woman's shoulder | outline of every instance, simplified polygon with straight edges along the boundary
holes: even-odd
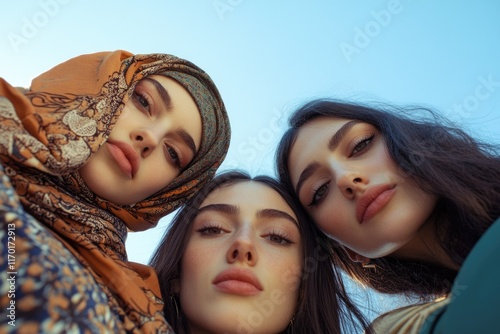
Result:
[[[497,219],[484,234],[476,244],[464,262],[455,280],[449,297],[450,301],[439,317],[433,320],[429,320],[422,333],[454,333],[460,332],[489,333],[500,333],[500,322],[498,309],[500,308],[500,268],[497,264],[500,247],[500,219]]]
[[[500,280],[500,267],[495,265],[497,256],[500,252],[500,217],[490,227],[476,244],[466,259],[459,272],[448,297],[443,299],[423,304],[412,305],[397,309],[384,314],[375,319],[371,325],[375,333],[393,334],[406,333],[438,333],[477,332],[489,332],[494,328],[499,329],[500,325],[497,311],[500,306],[500,288],[497,284]]]
[[[449,300],[448,298],[443,298],[431,302],[406,306],[383,314],[374,320],[370,326],[375,334],[400,334],[404,333],[406,334],[419,333],[420,329],[428,317],[436,311],[448,304]]]
[[[476,243],[466,258],[455,280],[454,285],[455,287],[460,284],[476,282],[477,280],[481,280],[481,277],[487,272],[496,270],[495,267],[497,252],[500,247],[500,218],[497,218]]]

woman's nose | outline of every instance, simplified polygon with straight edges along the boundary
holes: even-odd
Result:
[[[339,175],[336,175],[337,181],[337,185],[344,197],[350,199],[354,199],[358,192],[360,190],[364,187],[366,183],[366,179],[359,174],[361,173],[351,172],[344,172]]]
[[[238,262],[245,263],[251,266],[255,265],[257,263],[258,257],[253,238],[246,233],[241,233],[236,235],[234,240],[228,250],[226,256],[228,263],[233,263]]]
[[[149,156],[159,144],[160,140],[159,136],[153,131],[148,129],[140,129],[135,131],[132,135],[134,143],[134,146],[138,148],[140,152],[141,157],[145,158]]]
[[[345,163],[340,162],[332,158],[329,162],[331,170],[331,172],[335,179],[337,186],[345,198],[350,199],[354,199],[357,193],[365,187],[368,181],[365,175],[359,170],[359,166],[355,166]]]

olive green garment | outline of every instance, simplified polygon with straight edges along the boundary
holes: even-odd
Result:
[[[497,219],[476,244],[464,262],[455,280],[450,297],[450,301],[447,305],[430,315],[420,330],[420,334],[442,334],[479,333],[483,334],[490,333],[500,333],[500,266],[498,262],[498,256],[500,252],[500,219]]]

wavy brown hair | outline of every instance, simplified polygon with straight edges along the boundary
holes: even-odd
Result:
[[[188,325],[182,311],[179,296],[174,294],[173,287],[174,282],[179,279],[181,270],[181,261],[188,242],[190,229],[200,206],[207,196],[217,188],[229,186],[237,183],[252,181],[261,183],[279,193],[282,198],[286,201],[297,217],[301,236],[304,258],[302,266],[303,270],[299,292],[299,298],[293,322],[285,332],[302,334],[317,333],[334,334],[346,332],[359,332],[364,331],[371,333],[367,326],[367,322],[362,314],[351,300],[345,290],[340,272],[332,264],[332,255],[337,253],[332,250],[333,243],[314,226],[313,222],[306,222],[309,218],[298,202],[275,180],[266,176],[251,177],[246,173],[239,171],[231,171],[218,175],[199,192],[177,213],[165,234],[159,246],[154,253],[150,262],[157,272],[163,297],[165,302],[164,313],[167,320],[178,334],[189,333]]]
[[[290,178],[289,165],[289,153],[302,126],[313,119],[323,116],[357,120],[371,124],[380,131],[385,141],[389,154],[402,171],[417,182],[422,189],[438,197],[438,202],[433,213],[433,218],[438,223],[435,227],[435,233],[440,244],[455,264],[460,266],[474,245],[496,218],[500,217],[500,162],[498,146],[481,142],[475,139],[432,110],[420,107],[407,107],[403,108],[382,104],[373,107],[361,104],[325,99],[319,99],[307,103],[294,112],[289,119],[289,128],[281,139],[276,153],[277,171],[280,180],[290,192],[294,193]],[[335,259],[356,280],[383,293],[401,293],[410,296],[418,296],[424,300],[449,293],[457,272],[442,266],[414,260],[398,259],[388,256],[371,261],[377,265],[376,271],[362,269],[358,264],[352,263],[341,247],[337,244],[338,253]]]

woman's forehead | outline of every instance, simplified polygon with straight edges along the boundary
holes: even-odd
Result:
[[[295,217],[295,214],[283,197],[275,190],[269,186],[257,181],[247,180],[228,185],[224,185],[213,190],[202,203],[200,208],[213,204],[227,204],[236,206],[240,208],[252,208],[256,210],[269,209],[275,209],[283,211]]]

